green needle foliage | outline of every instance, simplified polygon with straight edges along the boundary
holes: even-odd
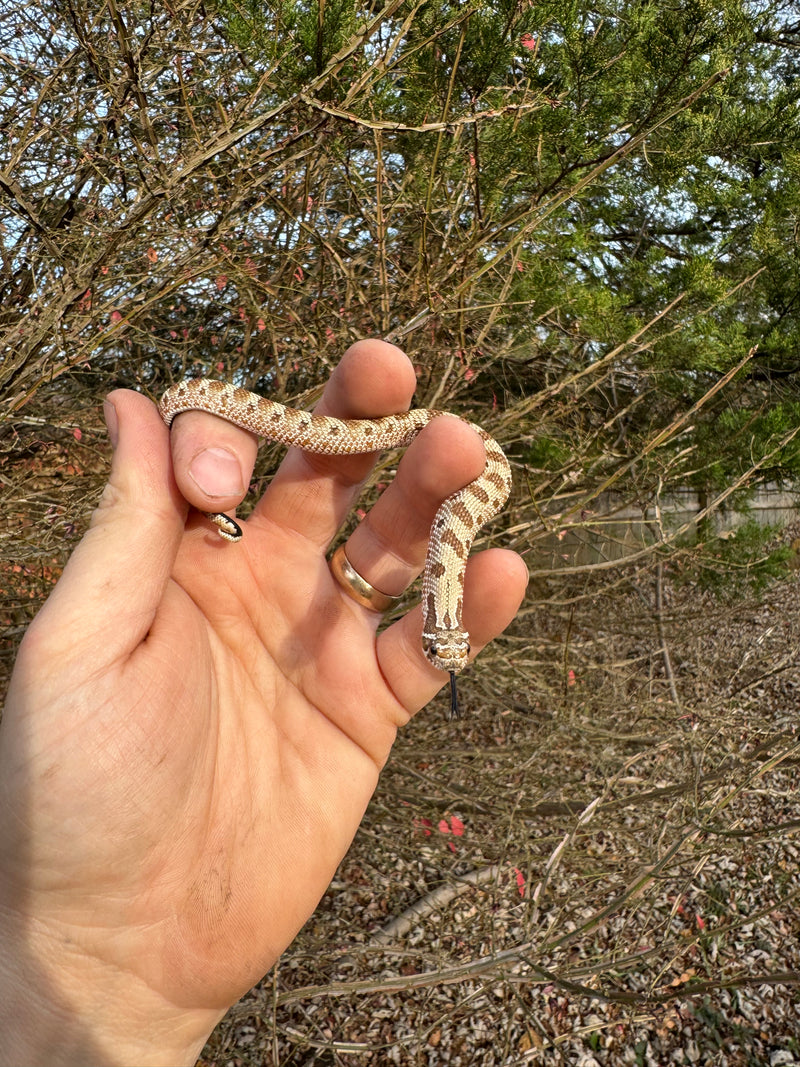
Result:
[[[430,936],[377,965],[376,990],[420,987],[413,1062],[443,1039],[430,998],[458,989],[450,1015],[474,1035],[477,983],[488,980],[498,1023],[485,1030],[488,1044],[527,1061],[540,1025],[553,1023],[551,1052],[561,1044],[555,986],[627,1008],[729,986],[735,1027],[737,987],[762,981],[764,917],[785,924],[770,946],[785,949],[796,902],[796,851],[762,851],[796,828],[794,769],[797,642],[793,587],[773,588],[777,609],[725,605],[706,590],[759,588],[799,564],[800,544],[777,547],[773,530],[744,521],[733,535],[718,522],[723,512],[745,514],[759,486],[797,490],[800,479],[800,9],[791,0],[536,0],[102,0],[20,0],[0,6],[0,496],[6,523],[0,542],[0,662],[7,672],[16,642],[77,539],[108,472],[99,400],[113,386],[135,387],[154,397],[185,376],[211,375],[308,407],[350,342],[381,335],[404,347],[418,370],[417,404],[461,412],[493,433],[514,463],[515,489],[506,511],[484,535],[524,552],[534,580],[519,620],[464,681],[464,734],[421,718],[401,738],[337,890],[269,990],[241,1009],[284,1029],[286,1052],[237,1046],[240,1062],[330,1063],[327,1033],[349,1054],[361,1048],[335,975],[369,975],[369,944],[343,965],[340,939],[403,910],[432,885],[488,869],[475,909],[458,912],[450,941],[438,896]],[[378,1049],[403,1050],[362,983],[351,994]],[[720,874],[723,926],[706,927],[707,867],[738,854],[741,872]],[[616,1020],[588,1039],[591,1051],[624,1040],[642,1063],[648,1047]],[[775,804],[759,823],[738,805],[771,795]],[[754,1010],[751,1039],[767,1058],[764,1018]],[[264,450],[254,489],[264,488],[276,451]],[[687,1012],[666,1018],[683,1046]],[[676,514],[675,502],[690,494],[697,514]],[[751,928],[758,956],[741,956]]]
[[[314,390],[352,339],[384,335],[404,345],[419,368],[419,402],[465,409],[494,427],[526,474],[511,522],[535,552],[538,536],[603,504],[609,490],[647,510],[676,489],[694,488],[708,503],[740,504],[759,483],[794,484],[797,476],[798,350],[798,25],[793,4],[570,2],[405,2],[215,0],[149,4],[112,0],[103,6],[45,1],[10,6],[0,18],[0,84],[4,113],[0,187],[0,327],[4,412],[52,421],[70,397],[79,410],[115,383],[158,391],[184,374],[216,374],[290,398]]]

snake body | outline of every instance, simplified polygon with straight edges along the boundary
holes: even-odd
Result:
[[[454,675],[468,664],[469,638],[462,624],[464,574],[470,547],[480,527],[501,510],[509,495],[512,475],[506,455],[490,435],[475,423],[467,423],[483,440],[486,456],[485,468],[478,478],[446,499],[437,512],[432,525],[422,584],[422,599],[424,618],[422,641],[425,656],[435,667],[450,673],[454,695]],[[438,418],[459,418],[451,413],[432,409],[415,409],[374,419],[344,420],[292,408],[225,382],[208,379],[189,379],[168,389],[160,400],[160,412],[168,427],[179,413],[190,410],[201,410],[221,417],[261,437],[314,453],[337,455],[372,453],[386,448],[406,447],[427,424]],[[220,534],[230,540],[241,538],[239,526],[226,516],[209,514],[219,527]]]

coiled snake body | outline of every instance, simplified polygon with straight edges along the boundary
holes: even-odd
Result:
[[[511,467],[499,445],[478,425],[467,423],[483,440],[486,456],[486,467],[476,480],[447,498],[438,509],[432,526],[422,584],[422,599],[424,618],[422,641],[425,657],[437,668],[451,673],[452,714],[457,715],[454,675],[467,665],[470,641],[461,621],[465,570],[469,549],[480,527],[501,510],[511,490]],[[217,415],[259,436],[313,453],[338,455],[367,453],[408,445],[426,424],[437,418],[458,418],[450,413],[431,409],[415,409],[374,419],[345,420],[294,409],[225,382],[208,379],[190,379],[168,389],[161,399],[160,410],[167,427],[181,411],[200,410]],[[206,513],[226,539],[236,541],[242,536],[240,527],[225,514]]]

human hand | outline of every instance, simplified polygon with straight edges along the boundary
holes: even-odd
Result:
[[[253,437],[224,421],[193,411],[177,418],[171,439],[153,404],[135,392],[112,393],[109,426],[116,443],[110,480],[88,532],[22,643],[0,728],[0,932],[6,952],[0,968],[1,1057],[9,1062],[191,1064],[225,1010],[266,972],[312,913],[358,827],[397,730],[448,680],[422,656],[419,607],[375,636],[380,617],[354,604],[331,577],[325,554],[373,462],[370,456],[326,457],[290,451],[246,525],[242,543],[227,546],[185,500],[204,510],[226,511],[242,500],[257,448]],[[455,420],[436,420],[409,446],[394,481],[348,540],[348,558],[366,579],[389,594],[401,592],[422,568],[432,516],[444,497],[479,474],[484,450],[475,433]],[[414,391],[414,370],[397,348],[373,340],[352,347],[332,376],[318,410],[345,417],[367,417],[404,409]],[[492,549],[470,560],[463,615],[476,652],[510,622],[523,594],[527,572],[516,554]],[[201,490],[215,477],[224,479],[213,496]]]

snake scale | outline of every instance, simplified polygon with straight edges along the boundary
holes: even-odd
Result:
[[[464,574],[470,547],[480,527],[501,510],[511,489],[511,472],[507,458],[494,439],[475,423],[466,423],[482,438],[486,456],[485,468],[478,478],[446,499],[438,509],[432,525],[422,583],[423,626],[422,643],[425,656],[435,667],[451,675],[451,716],[458,716],[454,676],[468,664],[469,638],[462,624]],[[199,410],[214,414],[263,438],[314,453],[336,455],[371,453],[387,448],[406,447],[426,425],[436,418],[459,418],[451,413],[432,409],[415,409],[374,419],[344,420],[291,408],[226,382],[203,378],[186,380],[168,389],[160,400],[160,412],[168,427],[181,411]],[[240,527],[226,515],[206,512],[224,538],[235,542],[243,536]]]

